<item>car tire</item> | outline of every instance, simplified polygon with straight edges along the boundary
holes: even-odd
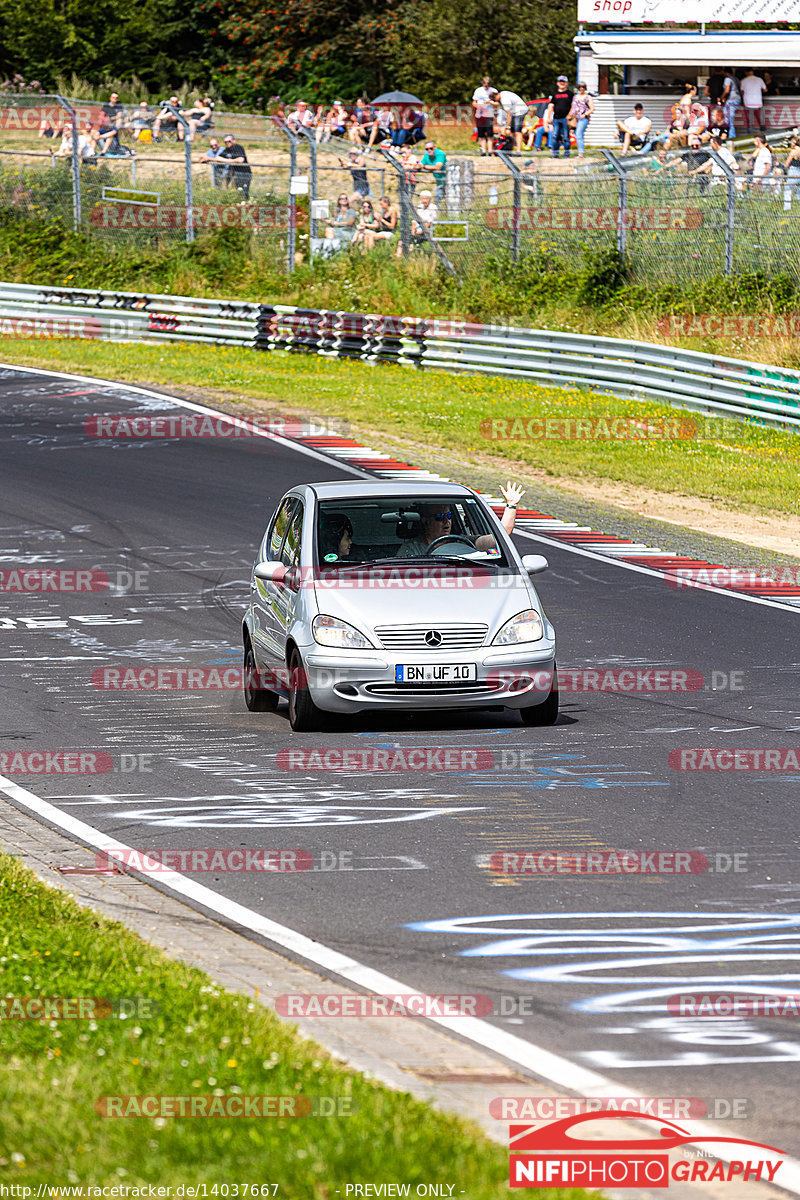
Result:
[[[325,715],[314,702],[307,686],[296,687],[298,676],[305,675],[302,659],[296,648],[292,653],[289,664],[289,689],[288,693],[289,713],[289,723],[294,732],[308,732],[319,731],[325,728],[326,722]]]
[[[554,663],[553,681],[549,695],[543,702],[519,710],[523,725],[531,726],[546,726],[553,725],[557,722],[559,714],[559,694],[557,682],[557,669]]]
[[[258,673],[254,653],[250,639],[246,637],[244,648],[243,681],[243,690],[246,707],[251,711],[260,712],[270,711],[274,712],[278,707],[279,697],[276,692],[252,686],[252,682]]]

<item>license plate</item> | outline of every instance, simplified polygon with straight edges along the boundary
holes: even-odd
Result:
[[[422,665],[396,665],[396,683],[452,683],[477,680],[477,664],[426,664]]]

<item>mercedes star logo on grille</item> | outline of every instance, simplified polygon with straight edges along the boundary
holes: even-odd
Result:
[[[425,633],[424,638],[425,643],[431,648],[435,648],[440,646],[443,640],[442,635],[438,630],[430,630]]]

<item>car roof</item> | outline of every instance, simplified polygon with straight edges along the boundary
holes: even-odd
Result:
[[[435,480],[409,482],[401,481],[329,482],[312,483],[306,486],[315,493],[320,500],[368,499],[373,498],[377,500],[392,497],[424,497],[433,495],[447,497],[474,497],[473,491],[464,485]]]

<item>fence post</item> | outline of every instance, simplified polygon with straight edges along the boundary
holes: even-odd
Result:
[[[520,234],[522,191],[522,177],[518,166],[510,160],[504,151],[496,150],[496,155],[513,176],[513,211],[512,234],[512,260],[516,265],[519,261],[520,249]]]
[[[403,256],[407,257],[410,249],[411,237],[410,208],[410,199],[409,188],[407,184],[405,171],[383,146],[378,146],[379,150],[397,174],[400,208],[399,226],[400,230],[400,244]]]
[[[289,197],[289,226],[287,243],[287,274],[293,274],[295,269],[297,210],[296,196],[292,191],[291,179],[296,174],[297,160],[297,137],[288,128],[285,122],[275,115],[271,120],[290,142],[290,174]]]
[[[76,113],[68,101],[56,94],[56,99],[69,115],[73,131],[71,160],[73,193],[73,228],[76,233],[80,229],[82,216],[80,165],[80,160],[78,147],[79,133]]]
[[[310,131],[301,127],[300,132],[308,143],[310,164],[309,169],[310,178],[309,211],[310,215],[309,234],[310,239],[317,239],[317,220],[314,214],[314,203],[318,197],[317,143],[314,134]],[[310,240],[309,245],[309,257],[311,244]]]
[[[602,148],[601,152],[617,175],[619,188],[618,195],[617,236],[617,250],[620,256],[624,255],[626,250],[627,214],[628,182],[627,173],[623,165],[610,150]]]
[[[729,276],[733,271],[736,207],[736,184],[737,176],[731,167],[719,153],[709,145],[708,149],[712,159],[722,170],[725,176],[727,189],[726,204],[725,259],[724,268],[724,273]]]

